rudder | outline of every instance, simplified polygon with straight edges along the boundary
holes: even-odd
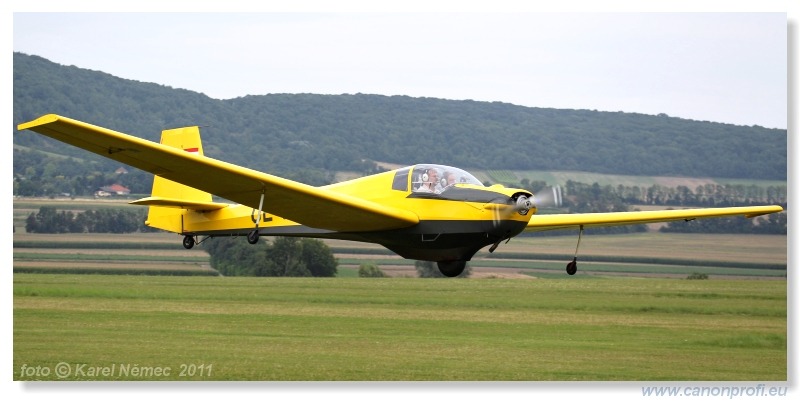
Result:
[[[182,200],[200,203],[212,203],[212,197],[210,193],[175,182],[155,175],[152,188],[152,198],[171,200]],[[202,156],[203,152],[199,126],[191,126],[182,128],[170,129],[162,131],[161,144],[181,149],[187,152]],[[183,233],[182,217],[185,210],[172,207],[166,207],[155,205],[150,205],[146,225],[178,233]]]

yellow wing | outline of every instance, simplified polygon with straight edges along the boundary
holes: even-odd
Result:
[[[743,216],[748,218],[783,211],[781,206],[755,206],[751,207],[709,208],[676,210],[647,211],[627,212],[599,213],[568,214],[534,215],[527,224],[526,231],[540,231],[571,228],[624,225],[700,219],[705,218],[729,216]]]
[[[313,228],[352,232],[393,229],[407,227],[418,223],[419,219],[415,213],[406,210],[385,206],[353,196],[304,184],[206,157],[194,155],[178,149],[72,119],[51,114],[17,126],[19,130],[29,129],[44,135],[160,176],[253,208],[258,208],[263,193],[264,201],[262,210]]]

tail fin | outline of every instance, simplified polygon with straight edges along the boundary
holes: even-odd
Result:
[[[222,203],[213,203],[211,194],[161,177],[157,175],[154,178],[151,197],[132,202],[132,204],[146,205],[150,206],[146,223],[149,226],[177,233],[183,233],[183,209],[200,210],[212,210],[221,208],[227,205]],[[203,150],[198,126],[193,126],[162,131],[161,144],[182,149],[187,152],[203,156]]]
[[[152,196],[168,199],[188,200],[202,202],[211,202],[212,198],[211,194],[170,180],[155,176],[152,191]],[[187,152],[194,153],[201,156],[203,155],[203,150],[200,135],[199,126],[188,127],[166,130],[162,131],[160,144],[182,149]]]

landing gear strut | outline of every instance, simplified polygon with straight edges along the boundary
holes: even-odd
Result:
[[[248,233],[247,238],[248,243],[254,245],[258,243],[259,237],[259,225],[263,214],[262,213],[263,204],[265,195],[265,191],[262,191],[260,198],[258,210],[258,216],[255,222],[255,229]]]
[[[577,259],[578,251],[580,244],[581,237],[584,229],[583,225],[580,226],[579,236],[576,248],[575,255],[572,261],[568,263],[566,267],[566,271],[568,275],[572,275],[576,274],[577,270]]]

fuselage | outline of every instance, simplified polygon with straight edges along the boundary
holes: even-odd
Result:
[[[255,223],[259,221],[259,235],[298,236],[350,240],[380,244],[405,258],[434,261],[469,260],[479,249],[512,237],[523,231],[536,207],[519,208],[516,202],[532,197],[527,190],[508,188],[498,185],[487,187],[466,171],[451,167],[431,164],[421,164],[325,186],[325,190],[358,197],[385,206],[411,211],[419,217],[419,223],[405,228],[382,231],[342,232],[318,229],[272,215],[266,212],[259,219],[258,212],[250,207],[235,205],[213,211],[203,212],[186,211],[183,215],[183,235],[244,235],[253,230]]]

